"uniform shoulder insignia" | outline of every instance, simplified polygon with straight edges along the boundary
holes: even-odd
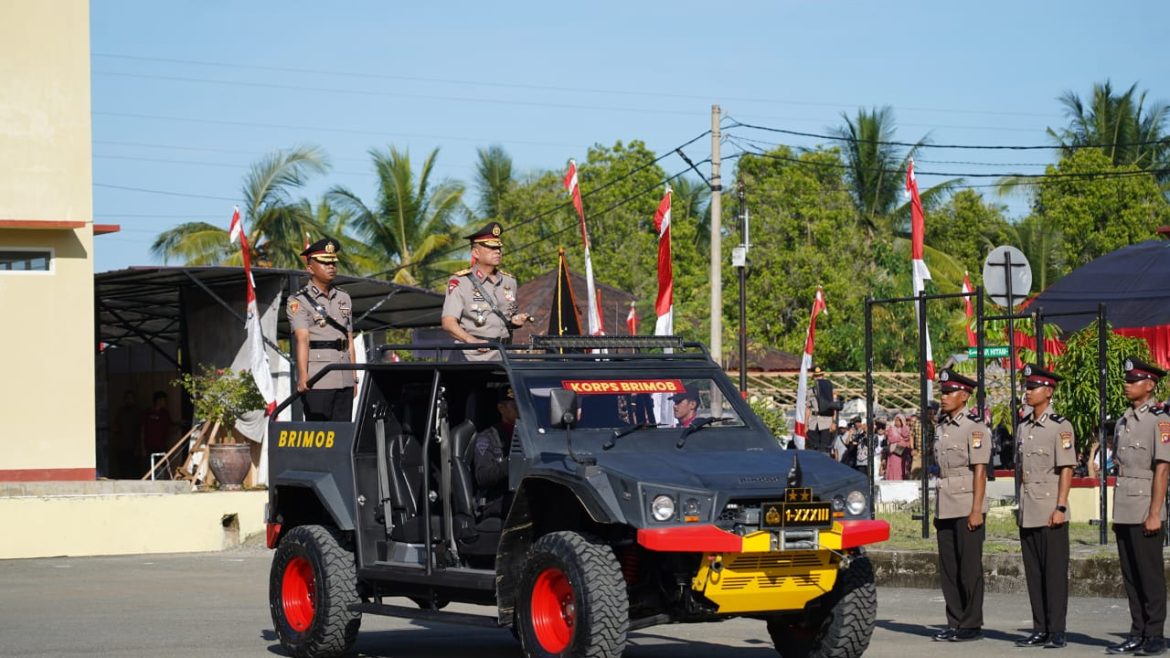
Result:
[[[981,416],[978,412],[973,410],[968,413],[967,416],[970,420],[977,421],[977,422],[981,420]]]
[[[497,269],[497,271],[500,275],[509,277],[515,279],[515,275],[501,269]]]
[[[467,268],[458,271],[453,274],[453,276],[464,276],[469,274],[473,271],[471,268]]]
[[[1053,421],[1058,422],[1063,422],[1067,420],[1062,416],[1058,414],[1054,413],[1053,413],[1049,416]]]
[[[1154,415],[1166,415],[1167,413],[1166,407],[1159,405],[1150,407],[1150,413]]]

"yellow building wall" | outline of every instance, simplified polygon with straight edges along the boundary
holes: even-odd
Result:
[[[0,479],[67,479],[94,476],[95,458],[93,260],[89,9],[87,0],[8,0],[0,3],[0,247],[42,247],[54,250],[51,273],[0,273],[0,305],[4,318],[0,330],[6,376],[0,378]],[[13,221],[83,222],[80,228],[51,230],[11,228]]]

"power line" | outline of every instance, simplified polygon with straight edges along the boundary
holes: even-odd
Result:
[[[711,96],[658,91],[620,90],[598,88],[574,87],[459,79],[396,75],[345,70],[329,70],[249,64],[141,56],[112,53],[92,53],[93,58],[213,67],[240,70],[251,70],[328,76],[461,85],[472,85],[513,89],[645,97],[652,98],[667,98],[711,101]],[[817,107],[850,108],[857,107],[859,103],[838,103],[822,101],[808,101],[758,97],[719,96],[725,102],[738,102]],[[893,106],[896,110],[972,115],[1025,116],[1050,118],[1054,115],[1017,111],[987,110]]]
[[[991,166],[995,167],[1014,166],[1023,166],[1048,167],[1052,162],[997,162],[975,161],[941,160],[914,157],[915,163],[947,164],[977,166]],[[807,152],[815,150],[786,143],[763,140],[727,133],[727,138],[756,145],[762,145],[770,147],[785,147]]]
[[[142,79],[267,89],[335,94],[346,94],[422,100],[434,100],[447,102],[478,103],[517,106],[527,106],[557,109],[622,112],[661,115],[695,116],[702,112],[692,111],[583,105],[578,103],[558,103],[470,97],[417,94],[402,92],[321,87],[315,87],[267,82],[224,80],[178,76],[160,75],[103,71],[93,71],[94,76],[128,77]]]
[[[1013,178],[1036,179],[1085,178],[1112,178],[1155,175],[1170,173],[1170,169],[1156,169],[1132,171],[1105,171],[1048,173],[1038,174],[1014,173],[981,173],[924,171],[915,169],[915,175],[957,178]],[[733,139],[734,143],[750,155],[812,166],[828,167],[840,169],[850,169],[849,165],[843,163],[813,162],[777,154],[764,152],[757,147],[751,146],[746,147]],[[876,171],[897,175],[906,174],[903,169],[882,169]]]
[[[240,203],[242,200],[238,197],[226,197],[210,195],[195,194],[143,188],[100,183],[94,182],[94,187],[155,194],[180,197],[205,199],[229,201],[235,203]]]
[[[731,127],[741,127],[769,132],[834,141],[917,148],[956,149],[979,150],[1062,150],[1070,147],[1059,145],[988,145],[914,143],[895,141],[861,139],[837,135],[828,135],[749,124],[736,121]],[[1111,148],[1117,146],[1141,146],[1161,144],[1170,144],[1170,137],[1157,140],[1112,144],[1082,144],[1074,148]]]

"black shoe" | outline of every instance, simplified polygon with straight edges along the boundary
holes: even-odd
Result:
[[[1129,636],[1120,643],[1107,648],[1107,653],[1115,655],[1124,654],[1133,654],[1145,644],[1145,638],[1138,636]]]
[[[1135,652],[1135,655],[1144,656],[1153,656],[1162,655],[1166,650],[1166,640],[1161,636],[1154,636],[1146,639],[1139,650]]]
[[[956,631],[953,637],[949,638],[951,642],[961,642],[972,641],[982,639],[983,635],[980,628],[966,629],[961,628]]]
[[[1048,633],[1040,632],[1034,632],[1026,638],[1014,642],[1017,647],[1030,647],[1043,646],[1048,641],[1049,637]]]
[[[1044,646],[1049,649],[1059,649],[1067,646],[1067,641],[1065,633],[1061,632],[1055,632],[1050,634],[1048,641]]]
[[[933,641],[950,641],[956,634],[958,629],[947,627],[936,633],[933,637]]]

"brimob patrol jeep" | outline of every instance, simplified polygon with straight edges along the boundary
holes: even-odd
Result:
[[[410,361],[340,367],[366,370],[354,423],[274,422],[270,429],[270,492],[266,515],[269,547],[275,548],[270,580],[270,608],[282,646],[295,656],[333,656],[351,649],[364,613],[511,628],[526,656],[621,656],[629,632],[657,624],[759,618],[781,656],[857,657],[867,648],[876,616],[874,575],[861,547],[888,539],[889,525],[871,519],[865,476],[819,453],[783,450],[702,346],[667,337],[539,338],[527,349],[492,345],[502,358],[494,362]],[[497,422],[498,389],[513,388],[519,414],[510,446],[508,492],[503,505],[487,505],[475,484],[472,467],[475,434]],[[675,393],[699,394],[698,417],[681,426],[673,413]],[[495,615],[468,615],[441,610],[450,602],[494,605]]]

